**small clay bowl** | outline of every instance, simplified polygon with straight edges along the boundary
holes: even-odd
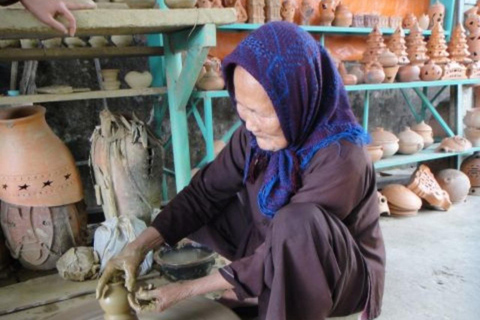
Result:
[[[159,251],[155,252],[154,257],[155,262],[160,265],[161,269],[167,278],[173,281],[188,280],[202,277],[207,275],[210,271],[215,262],[214,252],[205,246],[196,243],[192,243],[177,247],[162,247]]]

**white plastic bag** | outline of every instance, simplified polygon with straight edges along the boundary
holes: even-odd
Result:
[[[139,236],[141,232],[147,228],[145,222],[135,217],[131,216],[129,217],[121,216],[108,219],[99,226],[95,232],[94,239],[94,249],[99,255],[101,263],[100,272],[103,272],[109,260],[118,254],[126,245],[134,240]],[[139,267],[139,275],[144,275],[151,269],[153,262],[153,250],[147,254],[145,259]]]

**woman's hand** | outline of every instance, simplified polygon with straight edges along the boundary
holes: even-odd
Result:
[[[59,0],[20,0],[26,9],[32,13],[37,19],[51,27],[65,34],[74,35],[76,31],[76,20],[70,10],[89,9],[94,9],[97,5],[93,2],[77,3]],[[68,29],[61,23],[54,18],[58,15],[63,15],[68,22]]]

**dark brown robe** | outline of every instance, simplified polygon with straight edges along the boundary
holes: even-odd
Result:
[[[279,210],[272,220],[262,215],[257,204],[257,195],[264,180],[261,173],[254,183],[243,184],[243,174],[249,138],[243,125],[235,133],[227,146],[214,161],[196,174],[189,185],[177,195],[157,217],[152,224],[163,236],[168,244],[172,245],[186,236],[210,246],[234,262],[220,270],[223,277],[232,284],[239,298],[259,297],[259,318],[273,320],[317,320],[332,316],[343,316],[363,310],[366,318],[373,319],[380,314],[384,285],[385,252],[383,240],[379,225],[379,212],[374,169],[364,149],[348,142],[339,141],[317,152],[302,176],[302,186],[291,199],[289,204]]]

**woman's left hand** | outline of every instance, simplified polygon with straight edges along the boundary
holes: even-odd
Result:
[[[145,312],[160,312],[166,309],[182,300],[191,296],[191,291],[188,285],[179,283],[173,283],[162,287],[150,289],[146,288],[140,288],[137,292],[128,294],[128,299],[131,307],[138,313]]]

